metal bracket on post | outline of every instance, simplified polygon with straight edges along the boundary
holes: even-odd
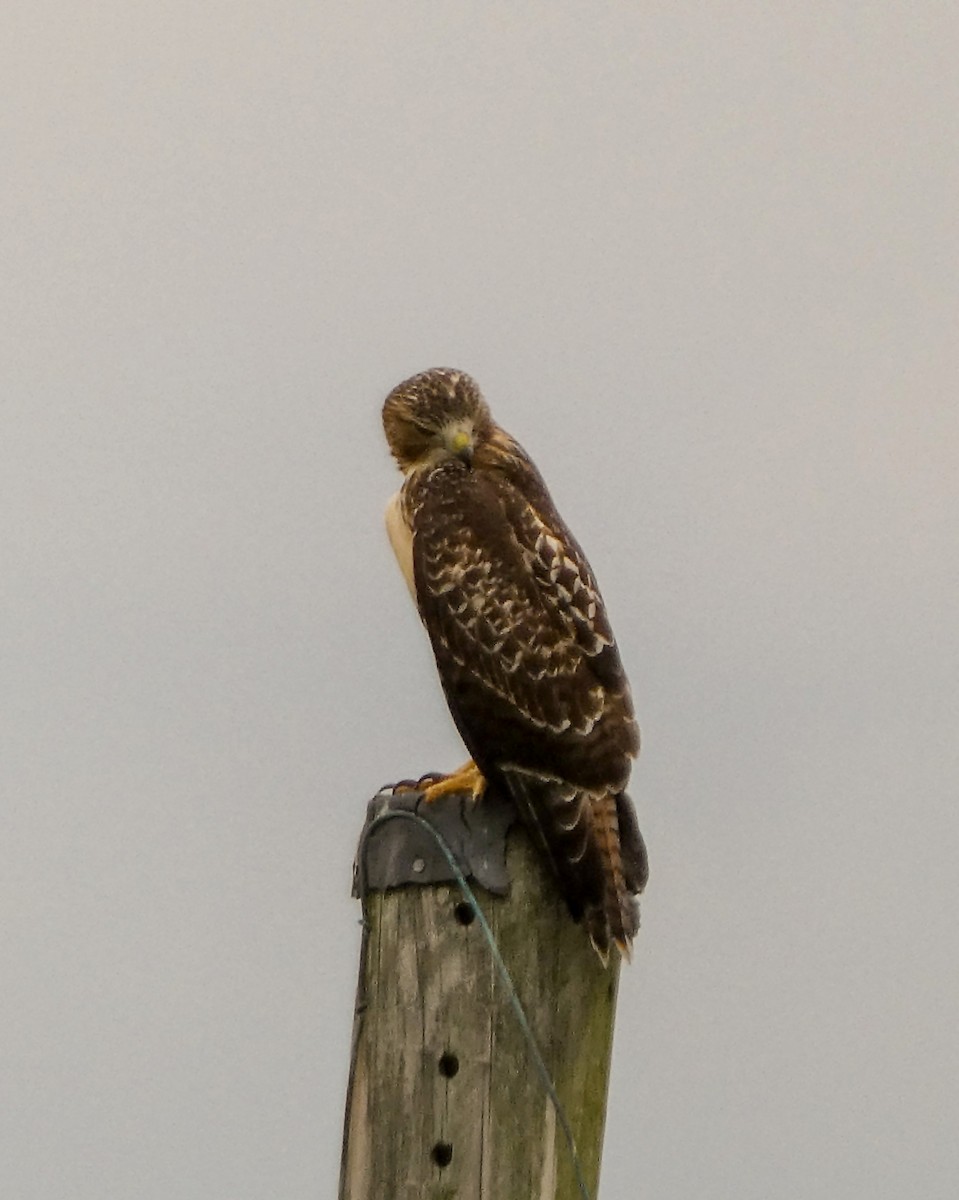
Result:
[[[510,883],[506,865],[506,842],[509,829],[518,820],[514,806],[489,788],[478,804],[466,793],[453,793],[427,803],[421,790],[383,790],[370,800],[360,844],[364,859],[366,890],[385,891],[408,885],[426,885],[455,882],[455,876],[434,838],[412,820],[379,820],[390,812],[404,811],[413,813],[436,828],[453,853],[464,875],[494,895],[507,896]],[[358,870],[354,863],[353,895],[358,896]]]

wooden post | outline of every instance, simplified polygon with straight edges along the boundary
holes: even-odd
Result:
[[[409,820],[394,819],[373,826],[363,855],[368,864],[366,908],[339,1194],[345,1200],[582,1200],[574,1159],[480,925],[457,884],[437,881],[453,879],[429,833]],[[521,826],[508,830],[513,810],[488,794],[475,810],[462,796],[449,796],[429,805],[419,804],[419,793],[382,794],[371,803],[370,821],[395,806],[409,809],[438,826],[466,876],[503,891],[503,859],[511,882],[507,897],[476,886],[477,898],[491,927],[572,1130],[584,1180],[592,1200],[597,1196],[618,974],[618,955],[604,969],[581,926],[573,923],[552,878]]]

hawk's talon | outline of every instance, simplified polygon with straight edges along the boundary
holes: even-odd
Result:
[[[486,780],[473,760],[470,761],[456,771],[449,775],[434,777],[434,781],[423,789],[423,801],[430,804],[444,795],[462,792],[469,792],[473,803],[477,803],[486,790]]]
[[[404,779],[394,783],[384,785],[379,792],[388,792],[393,795],[416,791],[419,790],[417,781],[410,779]]]
[[[430,771],[415,779],[406,778],[391,784],[386,784],[378,790],[382,793],[387,792],[393,795],[411,793],[423,793],[430,787],[451,777],[436,771]]]
[[[435,772],[431,771],[420,776],[416,783],[416,791],[424,792],[429,788],[444,780],[449,777],[440,772]]]

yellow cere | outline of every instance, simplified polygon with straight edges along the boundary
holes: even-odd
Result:
[[[470,445],[471,439],[469,433],[464,430],[459,430],[453,434],[452,443],[452,448],[455,453],[459,453]]]

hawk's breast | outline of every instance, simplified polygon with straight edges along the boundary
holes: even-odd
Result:
[[[413,564],[412,530],[405,516],[402,490],[400,490],[389,500],[385,513],[386,528],[391,545],[414,602],[416,602],[416,595]]]

